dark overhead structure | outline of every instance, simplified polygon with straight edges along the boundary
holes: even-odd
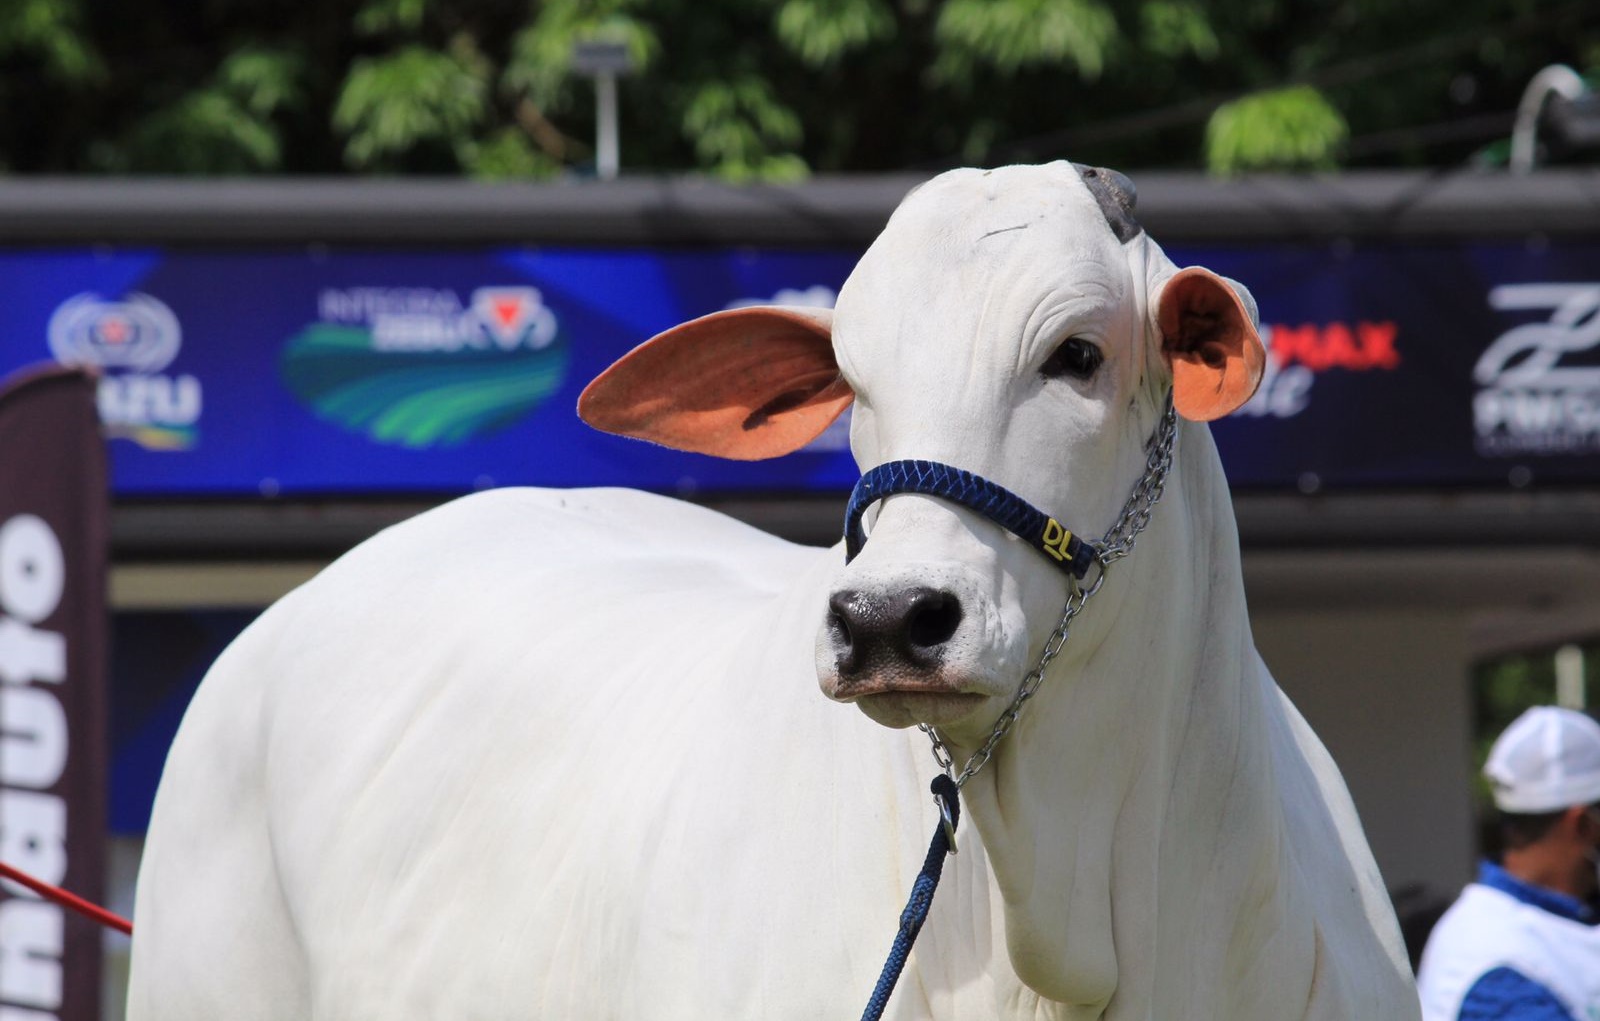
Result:
[[[490,184],[419,180],[152,180],[12,179],[0,181],[0,235],[9,244],[372,245],[557,244],[582,245],[860,245],[872,240],[902,196],[925,176],[888,175],[826,178],[785,186],[730,186],[693,178],[643,178],[575,184]],[[1594,236],[1600,229],[1600,169],[1544,169],[1532,177],[1480,172],[1365,172],[1303,177],[1260,176],[1223,181],[1192,174],[1133,171],[1140,221],[1162,242],[1467,239],[1529,235]]]

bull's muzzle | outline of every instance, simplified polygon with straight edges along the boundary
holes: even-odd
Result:
[[[852,590],[837,591],[830,599],[826,627],[835,657],[835,667],[843,687],[871,683],[873,678],[931,674],[942,664],[946,644],[955,634],[964,616],[960,600],[953,593],[924,586],[881,593]]]

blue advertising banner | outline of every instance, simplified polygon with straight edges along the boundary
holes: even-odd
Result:
[[[100,409],[111,437],[114,490],[121,496],[216,496],[452,493],[494,485],[632,485],[678,493],[842,491],[857,477],[842,423],[805,450],[773,462],[735,464],[601,435],[581,425],[572,409],[583,386],[615,358],[661,329],[717,309],[748,303],[829,304],[859,255],[854,251],[509,248],[441,251],[211,250],[16,250],[0,253],[0,370],[46,358],[101,366]],[[1253,403],[1214,427],[1233,484],[1243,487],[1501,485],[1600,479],[1600,344],[1600,244],[1173,248],[1178,264],[1203,264],[1249,285],[1258,301],[1271,354],[1267,379]]]
[[[1187,255],[1249,285],[1260,303],[1269,356],[1267,377],[1253,402],[1213,428],[1234,485],[1367,486],[1496,485],[1600,479],[1600,379],[1600,245],[1504,245],[1194,252]]]

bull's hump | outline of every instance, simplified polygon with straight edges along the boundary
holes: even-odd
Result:
[[[1133,216],[1134,190],[1129,179],[1113,171],[1059,161],[1047,165],[953,170],[937,176],[908,195],[891,222],[889,231],[921,242],[970,244],[1040,226],[1057,235],[1104,232],[1123,244],[1142,232]]]
[[[1072,164],[1059,162],[1042,166],[1010,166],[986,170],[966,169],[951,171],[934,178],[906,198],[885,234],[900,234],[907,243],[922,245],[955,243],[959,247],[1005,239],[1042,229],[1057,236],[1110,230],[1094,196]]]

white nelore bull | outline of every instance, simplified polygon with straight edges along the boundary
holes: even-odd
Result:
[[[1059,619],[1069,582],[1045,557],[978,514],[927,494],[885,499],[861,555],[791,545],[694,506],[636,492],[504,490],[459,500],[376,536],[265,613],[216,663],[185,718],[162,781],[138,887],[130,1016],[133,1021],[856,1018],[873,986],[934,824],[928,740],[909,723],[932,722],[960,760],[984,740]],[[721,313],[672,330],[619,362],[587,392],[580,409],[594,425],[683,448],[749,459],[799,448],[855,399],[851,446],[863,469],[905,457],[942,461],[993,480],[1089,536],[1108,528],[1141,473],[1169,386],[1182,418],[1165,495],[1131,557],[1113,566],[1027,710],[965,790],[960,844],[888,1013],[891,1017],[1263,1021],[1416,1019],[1415,993],[1385,893],[1337,768],[1268,674],[1251,641],[1229,494],[1206,426],[1250,397],[1264,362],[1249,295],[1204,269],[1178,271],[1129,216],[1131,197],[1118,176],[1062,164],[945,173],[907,198],[844,286],[835,312],[770,308]]]

